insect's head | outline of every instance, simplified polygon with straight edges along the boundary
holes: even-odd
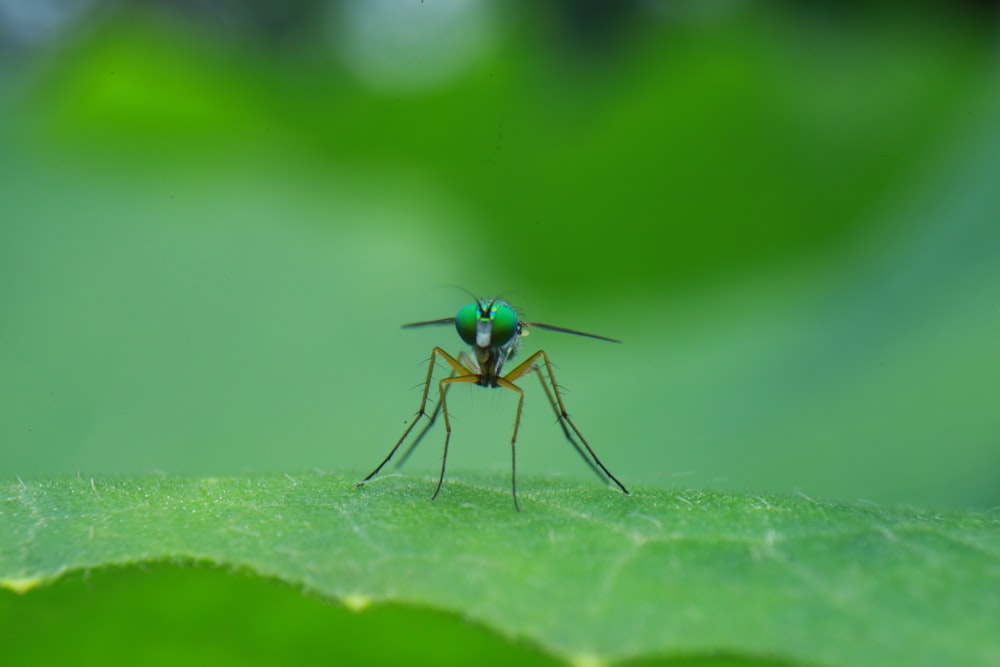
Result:
[[[460,336],[467,344],[482,348],[496,348],[504,346],[512,340],[518,332],[520,327],[519,319],[511,306],[503,301],[493,300],[491,301],[481,301],[463,306],[458,312],[455,319],[455,326]]]

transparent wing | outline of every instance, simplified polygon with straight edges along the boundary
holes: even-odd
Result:
[[[425,326],[429,326],[451,324],[455,323],[455,318],[453,317],[436,320],[426,321],[402,324],[400,328],[415,328]]]
[[[531,327],[563,333],[596,339],[621,344],[622,341],[608,337],[598,335],[552,325],[540,323],[533,323],[523,322],[523,326]]]

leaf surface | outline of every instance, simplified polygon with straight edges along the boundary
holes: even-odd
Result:
[[[987,514],[944,514],[817,502],[805,497],[772,497],[639,488],[630,497],[596,486],[554,479],[530,478],[520,483],[523,513],[514,512],[505,477],[452,476],[436,502],[430,502],[431,480],[387,475],[358,490],[345,475],[312,474],[198,479],[165,477],[73,478],[0,486],[0,584],[21,593],[75,571],[156,562],[206,563],[274,578],[359,611],[377,602],[453,613],[576,664],[718,655],[801,664],[846,665],[1000,665],[1000,520]]]

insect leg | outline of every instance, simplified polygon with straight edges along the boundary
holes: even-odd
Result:
[[[549,382],[546,382],[540,367],[535,366],[535,372],[546,396],[557,418],[558,423],[568,441],[586,464],[602,482],[607,483],[609,479],[594,463],[587,455],[574,437],[563,418],[558,405],[549,388]]]
[[[443,379],[439,382],[440,400],[446,428],[446,434],[443,451],[441,469],[439,479],[436,487],[431,499],[436,499],[442,487],[451,432],[451,428],[446,403],[446,395],[449,385],[456,383],[463,383],[476,382],[480,379],[478,375],[463,375]]]
[[[517,499],[516,486],[516,442],[522,411],[524,396],[523,390],[512,382],[505,378],[497,378],[497,385],[509,389],[518,393],[519,397],[511,443],[512,469],[512,493],[515,509],[520,512],[519,504]]]
[[[538,350],[503,378],[509,382],[521,377],[536,368],[535,363],[540,357],[544,362],[555,403],[558,407],[557,416],[568,425],[586,449],[593,461],[625,494],[630,494],[626,488],[608,469],[600,460],[569,416],[564,404],[552,371],[552,366],[547,353],[543,350]]]
[[[440,400],[436,405],[433,412],[430,417],[428,422],[405,451],[394,467],[398,469],[404,464],[427,433],[433,426],[441,412],[442,404]],[[467,369],[466,374],[476,374],[478,371],[470,356],[464,350],[459,353],[457,358]],[[457,372],[454,368],[449,377],[455,377]],[[447,386],[445,390],[447,393]]]
[[[435,364],[435,356],[440,356],[452,367],[453,372],[465,374],[469,371],[461,363],[439,347],[433,347],[420,405],[415,417],[411,422],[380,464],[355,486],[362,486],[377,474],[392,458],[402,443],[410,433],[418,422],[420,417],[427,416],[425,409],[434,368]]]

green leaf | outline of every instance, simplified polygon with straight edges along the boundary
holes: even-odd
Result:
[[[541,651],[579,665],[613,661],[731,657],[735,659],[830,665],[996,665],[1000,657],[1000,519],[982,514],[939,514],[817,502],[805,497],[772,497],[638,488],[629,497],[593,484],[530,477],[520,482],[523,513],[513,511],[508,478],[453,475],[435,503],[430,501],[433,480],[389,475],[359,489],[344,475],[313,474],[213,479],[159,477],[62,479],[0,485],[0,585],[26,595],[0,597],[0,626],[7,627],[21,605],[68,584],[32,591],[71,572],[144,563],[202,563],[259,574],[338,602],[363,618],[388,614],[394,632],[429,623],[443,612],[476,623]],[[172,568],[155,568],[150,576],[179,580]],[[449,636],[484,632],[459,622]]]

